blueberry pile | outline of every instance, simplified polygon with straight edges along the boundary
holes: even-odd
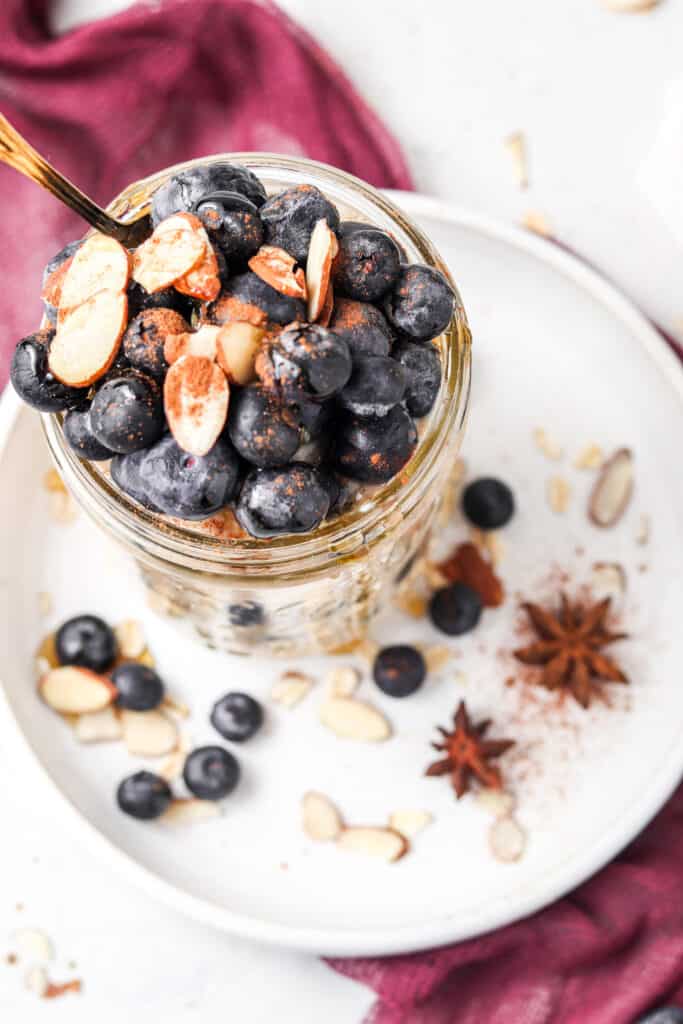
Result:
[[[43,288],[45,327],[19,342],[12,362],[11,380],[20,397],[40,412],[63,413],[64,439],[81,459],[111,462],[111,478],[120,489],[148,510],[187,520],[203,520],[230,506],[246,533],[259,538],[307,532],[347,508],[354,482],[382,485],[401,470],[414,453],[418,438],[416,421],[431,411],[442,383],[440,352],[433,342],[450,323],[455,298],[446,279],[432,267],[406,264],[397,244],[388,233],[363,223],[341,220],[335,205],[314,185],[296,185],[269,197],[258,178],[246,168],[219,162],[185,171],[168,180],[152,197],[151,234],[133,253],[119,252],[114,241],[101,236],[70,243],[46,266]],[[96,277],[95,258],[108,268],[109,278]]]

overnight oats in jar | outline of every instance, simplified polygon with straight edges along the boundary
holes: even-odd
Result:
[[[43,289],[45,316],[41,330],[18,343],[11,378],[20,396],[41,411],[50,451],[68,488],[88,515],[134,557],[155,608],[190,626],[208,646],[235,653],[289,656],[349,650],[362,641],[373,618],[388,605],[429,535],[462,439],[469,391],[470,337],[462,304],[447,269],[425,236],[383,195],[346,173],[306,160],[245,152],[181,164],[129,187],[108,209],[124,220],[151,214],[141,244],[132,252],[97,231],[68,246],[49,263]]]

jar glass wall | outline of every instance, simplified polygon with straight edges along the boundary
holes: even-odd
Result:
[[[289,656],[347,649],[364,637],[371,620],[390,604],[401,576],[426,542],[462,439],[468,405],[470,370],[470,335],[461,301],[454,284],[456,300],[451,325],[436,341],[441,354],[444,379],[432,413],[418,422],[420,437],[414,457],[395,478],[383,486],[365,489],[349,511],[324,523],[311,534],[261,539],[212,535],[197,529],[198,524],[173,521],[144,510],[111,484],[102,466],[80,460],[64,441],[60,415],[42,416],[50,451],[65,482],[83,510],[136,560],[157,610],[189,623],[205,644],[231,652]],[[435,266],[451,280],[448,270],[424,234],[388,199],[356,178],[313,161],[267,154],[235,153],[177,165],[127,188],[108,208],[124,219],[147,207],[154,191],[173,173],[196,164],[227,160],[247,166],[261,178],[269,194],[295,184],[314,183],[338,206],[342,218],[365,221],[390,232],[405,252],[406,260]]]

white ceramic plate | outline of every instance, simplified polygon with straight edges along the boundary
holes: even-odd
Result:
[[[395,726],[396,738],[379,747],[337,740],[316,722],[322,686],[292,712],[270,707],[265,733],[239,751],[245,779],[219,821],[181,831],[137,823],[116,812],[112,795],[119,779],[137,766],[120,745],[85,748],[35,696],[32,655],[40,635],[71,614],[91,609],[114,621],[133,615],[143,620],[161,672],[171,690],[193,706],[189,732],[195,743],[214,739],[206,717],[214,698],[231,688],[244,688],[266,700],[279,665],[220,656],[201,649],[148,610],[134,571],[83,518],[71,527],[50,523],[41,478],[48,461],[36,418],[6,393],[0,413],[4,450],[0,463],[0,553],[3,636],[4,732],[22,757],[43,767],[46,793],[62,797],[65,827],[74,827],[113,870],[191,916],[235,933],[320,953],[358,955],[404,952],[472,936],[535,912],[601,867],[647,823],[677,784],[683,767],[683,630],[683,482],[679,444],[683,431],[683,374],[675,359],[632,306],[587,268],[539,239],[413,195],[397,198],[423,225],[449,262],[462,291],[475,337],[474,398],[464,453],[473,474],[499,474],[514,486],[520,511],[504,535],[506,554],[501,570],[511,596],[504,609],[487,613],[478,631],[452,645],[460,656],[411,700],[391,701],[365,680],[360,693],[383,708]],[[514,666],[507,652],[518,643],[516,594],[547,600],[559,590],[559,568],[569,573],[568,590],[588,579],[594,560],[622,562],[629,584],[620,617],[633,638],[616,649],[633,682],[629,688],[612,687],[612,707],[555,706],[538,687],[504,685]],[[515,865],[500,864],[490,856],[487,839],[490,818],[470,797],[456,804],[446,781],[423,778],[434,725],[445,724],[461,696],[475,714],[494,717],[496,734],[515,737],[518,747],[501,762],[519,801],[518,815],[529,835],[525,856]],[[435,822],[416,839],[413,852],[396,865],[379,864],[305,839],[299,825],[299,797],[311,787],[331,795],[352,823],[382,823],[392,810],[409,807],[431,810]],[[572,467],[573,456],[588,442],[598,442],[608,451],[627,444],[636,451],[637,491],[626,517],[614,531],[600,531],[586,523],[585,502],[593,477]],[[378,637],[443,642],[429,625],[397,616],[379,626]],[[553,473],[567,477],[573,496],[566,516],[555,515],[545,501],[546,482]],[[531,430],[544,426],[568,451],[563,463],[550,463],[531,443]],[[635,542],[641,514],[652,517],[651,541],[644,548]],[[51,593],[55,608],[46,620],[37,612],[39,591]],[[307,670],[321,676],[325,664],[314,660]]]

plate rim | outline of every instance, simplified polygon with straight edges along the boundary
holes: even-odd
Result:
[[[574,859],[573,870],[568,873],[560,862],[551,878],[520,897],[501,896],[488,914],[479,914],[477,924],[448,915],[423,925],[388,926],[371,929],[343,929],[290,925],[252,917],[209,902],[160,877],[109,839],[78,809],[54,781],[18,723],[0,679],[0,725],[12,743],[66,813],[67,820],[101,862],[163,904],[202,923],[240,937],[303,952],[331,957],[383,956],[410,953],[474,938],[532,915],[568,893],[604,867],[652,820],[679,784],[683,770],[683,746],[677,757],[671,754],[651,780],[647,791],[628,807],[607,838],[595,844],[582,856]],[[683,374],[679,360],[649,320],[618,288],[575,256],[549,241],[518,227],[426,195],[390,190],[386,193],[412,216],[424,216],[477,232],[542,260],[589,294],[627,327],[660,369],[683,405]],[[0,457],[3,456],[23,406],[9,385],[0,398]]]

